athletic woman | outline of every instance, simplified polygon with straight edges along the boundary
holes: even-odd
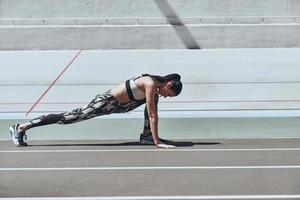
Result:
[[[158,118],[157,107],[159,96],[167,97],[171,97],[179,95],[182,89],[182,84],[180,80],[180,75],[176,74],[171,74],[162,77],[154,75],[144,74],[142,76],[132,79],[130,79],[119,85],[116,88],[109,90],[102,94],[98,94],[87,106],[75,109],[71,111],[58,114],[50,114],[41,116],[37,118],[33,119],[26,123],[13,125],[9,128],[12,139],[15,145],[23,147],[23,146],[27,146],[25,132],[30,129],[36,127],[53,124],[69,124],[93,118],[98,116],[111,114],[114,113],[123,113],[128,112],[146,103],[144,115],[145,115],[144,124],[144,130],[140,137],[140,142],[143,144],[154,144],[159,148],[174,148],[175,146],[166,144],[166,141],[159,138],[158,133]]]

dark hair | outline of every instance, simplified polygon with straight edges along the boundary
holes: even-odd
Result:
[[[155,80],[160,82],[163,83],[170,81],[171,81],[172,85],[171,88],[175,95],[176,96],[177,96],[181,93],[182,89],[182,82],[180,81],[181,77],[179,74],[173,73],[175,74],[170,74],[165,76],[161,76],[146,74],[141,75],[144,76],[149,76],[155,79]]]
[[[182,82],[179,80],[174,80],[173,82],[172,80],[172,84],[171,88],[175,95],[176,96],[177,96],[181,93],[182,89]]]

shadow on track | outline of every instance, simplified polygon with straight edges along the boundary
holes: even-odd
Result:
[[[29,145],[29,147],[36,147],[40,146],[42,147],[51,146],[55,147],[66,146],[83,146],[81,147],[88,146],[127,146],[148,146],[150,145],[141,144],[138,142],[122,142],[120,143],[106,143],[88,144],[81,143],[79,144],[54,144],[36,145]],[[190,147],[198,145],[218,145],[222,143],[216,142],[199,142],[181,141],[168,141],[167,144],[176,145],[174,146],[181,147]]]

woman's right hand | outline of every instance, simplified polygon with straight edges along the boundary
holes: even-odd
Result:
[[[157,148],[174,148],[177,146],[171,145],[161,143],[157,145]]]

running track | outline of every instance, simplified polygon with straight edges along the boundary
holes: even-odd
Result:
[[[24,148],[17,148],[7,141],[0,141],[0,198],[31,199],[113,199],[117,200],[126,199],[300,199],[300,139],[273,139],[251,140],[218,140],[211,140],[175,141],[178,146],[176,149],[157,149],[152,146],[139,145],[136,141],[29,141],[31,146]]]

